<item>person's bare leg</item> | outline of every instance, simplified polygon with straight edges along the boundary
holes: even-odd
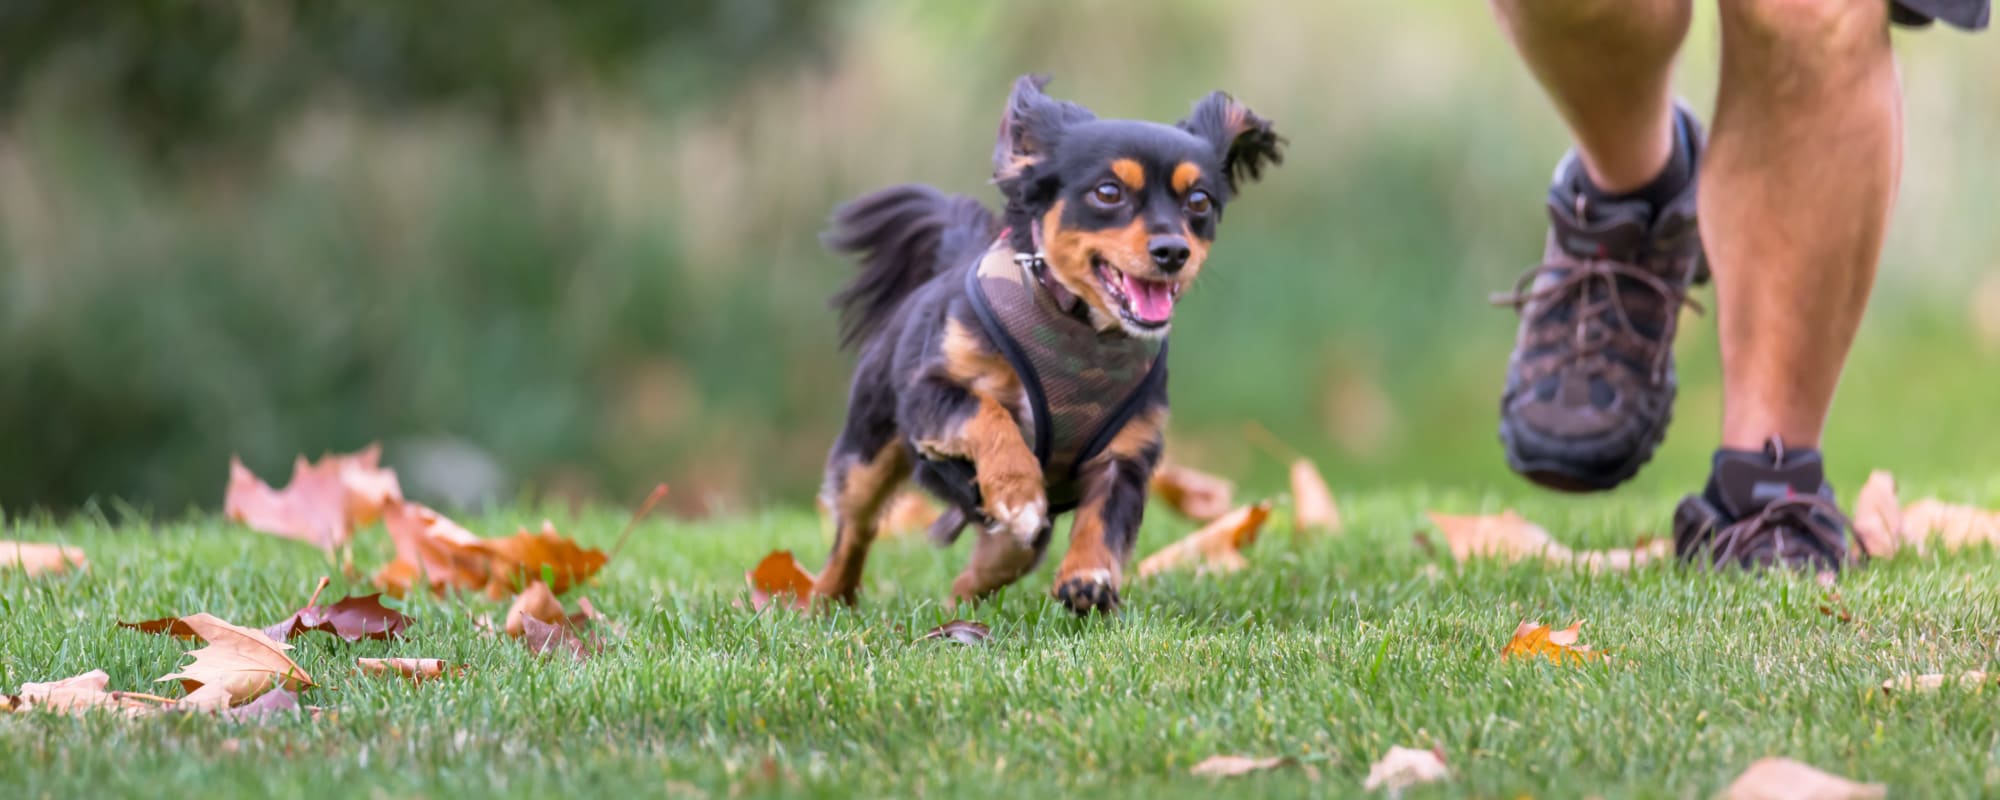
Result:
[[[1571,129],[1591,183],[1610,194],[1629,191],[1647,184],[1663,170],[1673,152],[1671,67],[1690,24],[1691,0],[1491,0],[1502,26]]]
[[[1722,440],[1724,448],[1755,451],[1774,435],[1793,447],[1817,447],[1839,375],[1867,302],[1900,169],[1900,92],[1882,0],[1721,0],[1723,62],[1713,132],[1698,188],[1701,232],[1716,283],[1725,401]]]

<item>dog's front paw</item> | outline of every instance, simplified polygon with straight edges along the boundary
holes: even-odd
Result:
[[[1048,506],[1039,470],[1008,470],[981,476],[981,489],[984,500],[984,511],[988,519],[990,533],[1005,535],[1025,545],[1032,543],[1048,522]]]
[[[1116,578],[1109,569],[1080,570],[1073,574],[1059,576],[1052,594],[1075,613],[1081,616],[1087,616],[1093,613],[1111,614],[1117,611],[1121,603]]]

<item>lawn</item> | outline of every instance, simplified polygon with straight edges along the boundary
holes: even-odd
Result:
[[[1994,689],[1885,694],[1878,685],[1899,673],[1992,669],[2000,659],[2000,562],[1985,548],[1948,555],[1903,553],[1845,577],[1837,591],[1850,620],[1820,611],[1828,593],[1807,579],[1708,574],[1655,564],[1626,575],[1480,561],[1462,569],[1413,542],[1428,509],[1473,513],[1513,505],[1572,545],[1610,547],[1664,531],[1673,498],[1624,496],[1581,501],[1517,491],[1501,497],[1413,490],[1341,496],[1347,533],[1295,543],[1280,517],[1250,552],[1251,570],[1222,577],[1166,576],[1132,587],[1120,618],[1079,621],[1047,600],[1047,567],[998,602],[956,613],[939,604],[966,550],[940,551],[917,538],[886,541],[875,552],[859,609],[820,615],[745,610],[742,572],[772,548],[793,547],[810,566],[825,553],[820,523],[807,512],[775,513],[727,521],[648,520],[595,581],[575,590],[624,629],[603,654],[584,663],[531,656],[512,641],[481,636],[473,619],[505,608],[482,597],[413,598],[403,610],[419,619],[404,641],[346,643],[318,634],[295,640],[294,658],[324,685],[303,697],[337,715],[234,724],[203,716],[0,715],[0,783],[11,797],[142,795],[293,796],[1173,796],[1357,794],[1370,763],[1393,745],[1443,748],[1454,779],[1410,791],[1410,797],[1709,796],[1759,756],[1783,755],[1906,794],[1976,796],[2000,793],[2000,709]],[[11,520],[5,538],[80,544],[92,560],[87,573],[31,579],[0,572],[0,690],[104,668],[114,688],[143,689],[178,665],[191,644],[115,628],[113,622],[203,611],[257,627],[287,616],[331,567],[314,549],[215,520],[112,526],[85,516],[62,521]],[[1584,624],[1582,640],[1614,656],[1583,667],[1500,660],[1496,653],[1522,619]],[[416,685],[350,675],[355,656],[435,656],[472,665],[465,677]],[[1212,754],[1291,755],[1317,770],[1283,769],[1216,784],[1187,770]],[[587,544],[608,547],[625,523],[624,511],[553,511],[558,528]],[[993,627],[985,647],[914,641],[927,629],[962,615]],[[1157,506],[1146,524],[1141,554],[1169,543],[1189,527]],[[364,574],[389,557],[390,545],[378,527],[357,537],[356,560]],[[544,516],[526,510],[461,521],[488,536]],[[2000,480],[1955,499],[1995,505]],[[337,576],[327,598],[370,589]]]

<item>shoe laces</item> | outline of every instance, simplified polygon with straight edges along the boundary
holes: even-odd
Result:
[[[1716,531],[1710,546],[1717,559],[1738,560],[1753,553],[1756,545],[1773,536],[1782,537],[1795,530],[1814,548],[1837,563],[1847,521],[1835,503],[1816,494],[1797,494],[1774,500],[1752,515]],[[1778,549],[1781,556],[1786,549],[1784,538],[1779,538]]]
[[[1627,278],[1659,295],[1666,302],[1667,312],[1649,376],[1654,385],[1662,383],[1671,364],[1672,343],[1678,322],[1680,306],[1684,304],[1700,314],[1706,310],[1682,288],[1639,266],[1601,257],[1574,257],[1570,260],[1544,263],[1528,270],[1519,278],[1513,291],[1496,293],[1488,299],[1494,305],[1510,306],[1522,314],[1529,304],[1538,304],[1531,325],[1564,304],[1573,304],[1574,333],[1572,350],[1562,357],[1562,363],[1569,363],[1602,353],[1620,333],[1639,334],[1623,302],[1618,279]],[[1554,275],[1556,279],[1536,289],[1532,286],[1544,274]],[[1578,197],[1578,215],[1583,216],[1582,197]],[[1611,319],[1616,328],[1607,329],[1604,322]],[[1591,291],[1594,285],[1603,287],[1601,293]]]

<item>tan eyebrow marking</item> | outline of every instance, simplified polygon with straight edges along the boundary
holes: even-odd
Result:
[[[1176,167],[1171,176],[1171,185],[1176,194],[1185,194],[1189,189],[1202,176],[1202,170],[1196,164],[1189,162],[1181,162]]]
[[[1110,168],[1115,176],[1133,190],[1143,190],[1145,183],[1144,169],[1138,161],[1128,158],[1118,158],[1111,163]]]

